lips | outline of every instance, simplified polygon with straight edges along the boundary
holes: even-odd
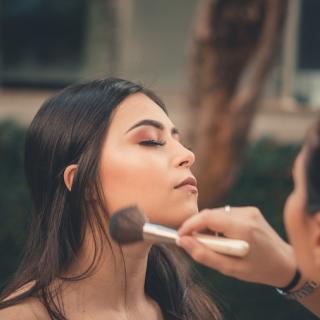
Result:
[[[187,178],[174,187],[176,189],[180,188],[184,188],[192,191],[197,192],[197,180],[193,177],[189,177]]]

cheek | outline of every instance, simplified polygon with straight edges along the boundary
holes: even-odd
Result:
[[[165,175],[168,170],[166,163],[161,157],[144,157],[140,155],[131,154],[126,151],[124,156],[120,153],[112,153],[105,162],[101,164],[101,173],[103,189],[107,203],[108,211],[112,212],[128,205],[137,204],[144,210],[149,209],[152,203],[154,206],[159,205],[158,202],[168,195],[169,188],[168,177]]]
[[[304,214],[303,207],[299,198],[293,193],[288,199],[285,206],[284,215],[284,220],[286,229],[290,242],[293,246],[297,261],[299,267],[302,272],[307,274],[309,272],[310,266],[312,263],[311,249],[309,241],[309,231]]]
[[[103,190],[107,204],[108,212],[112,213],[124,207],[132,205],[138,205],[145,213],[150,222],[164,225],[176,228],[180,226],[183,221],[190,216],[198,212],[197,197],[194,195],[175,190],[173,187],[176,182],[173,178],[177,176],[181,177],[181,173],[177,174],[170,166],[170,161],[165,155],[133,152],[131,153],[126,150],[123,154],[114,152],[108,153],[109,157],[102,157],[108,159],[101,163],[101,177]]]
[[[294,228],[295,230],[293,221],[294,217],[294,211],[293,213],[294,207],[294,198],[292,194],[288,197],[288,198],[285,204],[284,211],[284,221],[286,232],[291,243],[292,241],[292,235],[294,235],[293,229],[294,231]]]
[[[288,198],[285,205],[284,214],[284,221],[287,233],[290,241],[295,248],[300,249],[301,245],[303,242],[305,234],[305,225],[303,208],[301,204],[301,200],[297,193],[293,192]]]

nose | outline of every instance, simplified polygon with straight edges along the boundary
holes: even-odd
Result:
[[[179,143],[177,148],[179,149],[179,153],[178,151],[175,158],[175,166],[178,167],[186,167],[188,168],[192,166],[195,160],[195,156],[193,152],[181,144]]]

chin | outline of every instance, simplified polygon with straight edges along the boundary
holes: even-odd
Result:
[[[182,224],[185,220],[198,213],[198,208],[187,208],[183,210],[181,210],[181,209],[166,215],[162,217],[162,221],[158,222],[158,223],[166,226],[171,228],[178,229]]]

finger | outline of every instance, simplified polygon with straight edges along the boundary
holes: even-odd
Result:
[[[251,207],[232,207],[231,212],[226,212],[224,208],[210,209],[204,209],[199,213],[186,220],[182,225],[178,231],[180,236],[189,234],[200,231],[205,229],[209,229],[216,232],[222,232],[226,237],[231,237],[242,239],[250,227],[252,223],[255,219],[261,215],[260,211],[255,208]]]
[[[232,214],[226,214],[223,208],[221,209],[208,209],[204,210],[198,214],[193,216],[185,221],[179,229],[178,232],[180,236],[186,235],[200,230],[209,229],[213,231],[220,232],[227,234],[231,232],[241,222],[239,218],[236,213]]]
[[[233,257],[227,256],[217,253],[203,245],[195,239],[189,236],[184,236],[179,239],[178,244],[183,249],[197,262],[208,267],[216,270],[226,275],[230,275],[234,273],[234,270],[231,268],[234,268],[239,259]]]

